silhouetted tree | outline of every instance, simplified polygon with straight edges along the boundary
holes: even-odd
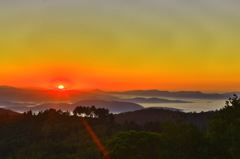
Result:
[[[96,108],[95,106],[89,107],[85,107],[80,106],[76,107],[73,111],[73,113],[75,116],[88,117],[93,118],[106,119],[113,120],[113,118],[112,114],[109,114],[109,110],[104,108]]]
[[[107,118],[109,114],[109,110],[104,108],[99,108],[95,110],[95,114],[98,118],[102,119],[106,119]]]
[[[225,107],[222,109],[210,120],[209,125],[210,127],[208,132],[208,136],[210,141],[213,145],[214,146],[213,153],[213,157],[221,159],[238,159],[240,155],[240,99],[235,93],[226,103]]]
[[[90,109],[90,117],[93,117],[91,118],[95,117],[96,113],[95,115],[96,109],[95,105],[94,107],[93,105]]]

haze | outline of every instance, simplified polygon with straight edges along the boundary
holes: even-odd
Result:
[[[10,1],[0,1],[0,44],[0,75],[0,85],[7,85],[21,87],[33,87],[54,88],[60,84],[65,84],[68,89],[89,89],[118,90],[147,89],[174,90],[226,91],[239,91],[240,79],[240,72],[238,68],[240,55],[239,39],[240,35],[240,3],[235,0],[192,1],[182,0],[130,0],[132,1],[88,0],[12,0]]]

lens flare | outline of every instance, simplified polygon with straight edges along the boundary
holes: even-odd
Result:
[[[80,118],[82,122],[89,134],[93,140],[94,142],[97,146],[101,152],[105,159],[111,159],[107,151],[99,139],[96,135],[95,133],[87,122],[84,118]]]

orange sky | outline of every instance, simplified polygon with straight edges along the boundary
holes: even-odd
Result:
[[[238,69],[240,55],[239,36],[240,38],[239,2],[231,0],[227,1],[223,0],[211,1],[204,0],[191,3],[187,1],[167,0],[112,1],[108,0],[99,1],[95,0],[91,1],[82,0],[78,1],[70,0],[66,1],[62,0],[32,1],[25,0],[19,1],[0,1],[0,18],[1,22],[0,31],[0,85],[8,85],[22,87],[33,87],[56,88],[58,84],[64,84],[69,89],[92,89],[115,90],[146,89],[177,90],[227,91],[240,91],[240,69]]]

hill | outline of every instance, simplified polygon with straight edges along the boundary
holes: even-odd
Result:
[[[144,108],[141,105],[129,102],[112,101],[98,100],[82,100],[72,104],[66,103],[46,103],[38,105],[37,105],[31,109],[35,111],[42,111],[50,108],[59,109],[66,111],[73,111],[75,107],[80,106],[93,106],[93,105],[97,108],[103,108],[110,109],[108,110],[112,113],[117,113],[131,111],[142,109]]]
[[[120,123],[124,123],[126,121],[130,122],[134,122],[138,124],[142,125],[148,122],[152,122],[159,121],[159,122],[166,121],[171,121],[175,122],[177,120],[183,120],[187,122],[187,123],[191,123],[196,126],[200,128],[203,128],[208,126],[207,122],[209,118],[210,117],[215,114],[215,112],[211,112],[191,113],[186,113],[178,111],[175,111],[163,109],[159,109],[149,108],[151,109],[147,109],[137,110],[132,112],[128,112],[117,114],[116,113],[115,118],[116,122]]]
[[[135,96],[140,96],[163,97],[180,98],[199,99],[226,99],[233,94],[239,94],[239,92],[220,93],[205,93],[198,91],[181,91],[173,92],[169,91],[153,90],[130,90],[132,91],[115,92],[111,92],[111,94],[120,95],[125,95],[130,96],[128,95]]]
[[[153,98],[149,98],[138,97],[134,98],[123,99],[121,100],[131,102],[138,103],[192,103],[192,102],[180,100],[172,100],[160,98],[155,98],[157,97]]]
[[[7,109],[0,108],[0,115],[11,115],[9,116],[19,115],[20,113],[15,112],[11,110]]]

